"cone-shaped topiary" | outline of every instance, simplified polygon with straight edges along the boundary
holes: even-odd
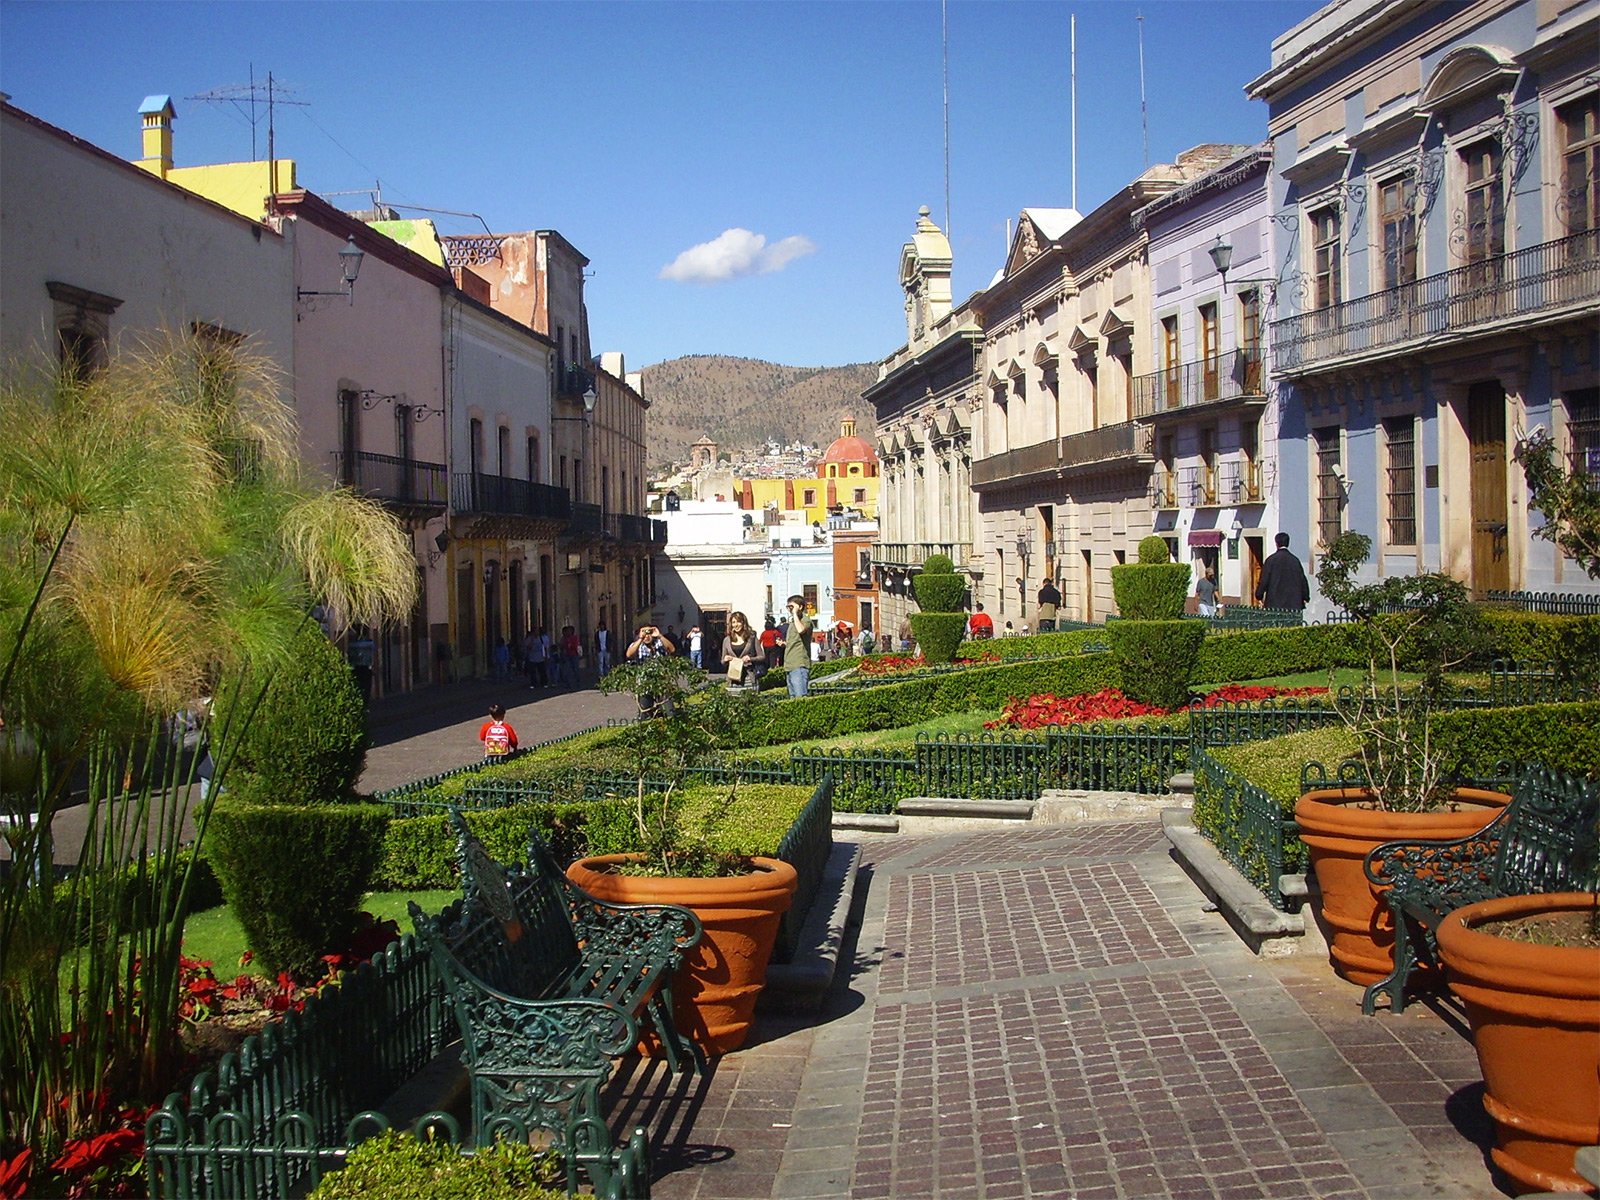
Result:
[[[1190,620],[1134,621],[1122,620],[1105,626],[1109,644],[1121,672],[1121,689],[1129,698],[1171,710],[1183,707],[1189,700],[1189,683],[1206,633],[1205,622]]]
[[[1118,565],[1111,568],[1112,586],[1119,613],[1124,619],[1145,620],[1172,620],[1183,616],[1191,570],[1188,564],[1142,563]]]

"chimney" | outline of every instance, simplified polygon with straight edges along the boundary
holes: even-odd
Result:
[[[140,107],[143,156],[135,164],[164,180],[173,167],[172,140],[172,122],[175,117],[175,109],[168,95],[153,95],[145,98]]]

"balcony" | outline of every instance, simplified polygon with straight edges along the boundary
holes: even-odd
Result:
[[[1241,349],[1191,362],[1177,364],[1164,370],[1134,377],[1133,414],[1139,418],[1149,418],[1194,407],[1236,400],[1265,402],[1263,366],[1259,349]]]
[[[1264,500],[1261,463],[1252,461],[1242,454],[1236,458],[1222,463],[1218,468],[1218,489],[1222,504],[1236,504],[1257,503]]]
[[[517,517],[561,523],[569,518],[572,507],[569,494],[565,488],[518,479],[482,474],[457,473],[453,476],[451,491],[452,506],[457,514],[467,515]]]
[[[1158,466],[1152,476],[1150,492],[1150,501],[1152,508],[1159,510],[1173,510],[1179,508],[1178,497],[1178,477],[1176,471],[1166,467]]]
[[[590,371],[576,364],[566,364],[558,369],[557,380],[557,396],[580,398],[587,391],[595,387],[595,375]]]
[[[1181,468],[1177,473],[1177,491],[1180,501],[1191,508],[1219,506],[1218,472],[1215,468],[1200,466]]]
[[[971,551],[971,543],[878,543],[871,548],[871,561],[874,567],[889,567],[901,569],[920,569],[925,560],[931,555],[942,554],[952,559],[960,569]]]
[[[606,513],[603,518],[605,534],[619,541],[640,543],[646,545],[665,544],[666,522],[652,521],[649,517],[620,513]]]
[[[1431,347],[1515,322],[1519,328],[1575,316],[1587,319],[1600,292],[1600,229],[1491,258],[1346,302],[1277,321],[1272,326],[1275,371],[1292,377],[1337,367],[1345,361],[1391,355],[1424,341]]]
[[[571,506],[570,516],[564,536],[575,538],[594,538],[602,536],[605,531],[605,521],[600,506],[592,503],[574,502]]]
[[[971,472],[973,490],[1022,484],[1100,469],[1152,462],[1153,435],[1150,426],[1125,421],[975,460]]]
[[[446,465],[366,452],[334,452],[338,480],[358,493],[398,511],[413,513],[439,513],[445,511],[447,499]]]

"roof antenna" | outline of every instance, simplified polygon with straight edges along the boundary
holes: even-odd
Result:
[[[1139,66],[1140,76],[1141,128],[1144,167],[1148,170],[1149,164],[1147,106],[1146,99],[1143,24],[1142,12],[1137,12],[1136,17],[1138,33]]]
[[[944,169],[945,213],[944,230],[947,240],[952,236],[950,178],[949,94],[948,12],[948,0],[941,0],[942,27],[943,107]]]
[[[1077,212],[1077,194],[1076,187],[1077,179],[1076,162],[1077,138],[1076,65],[1076,17],[1075,13],[1070,16],[1070,97],[1071,119],[1071,151],[1070,158],[1071,180],[1071,208]]]

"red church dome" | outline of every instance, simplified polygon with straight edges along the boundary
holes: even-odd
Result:
[[[877,458],[873,445],[854,434],[854,419],[845,418],[841,424],[841,435],[829,445],[819,461],[819,465],[857,463],[876,463]]]

